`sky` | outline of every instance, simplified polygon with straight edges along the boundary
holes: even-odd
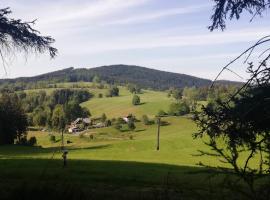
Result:
[[[228,21],[226,31],[216,30],[211,32],[206,28],[212,23],[210,18],[213,11],[213,0],[207,0],[88,0],[49,0],[43,1],[39,0],[1,0],[0,7],[10,7],[13,12],[9,17],[30,21],[37,19],[34,28],[38,30],[44,35],[52,36],[56,41],[53,45],[60,52],[55,59],[50,59],[48,55],[28,55],[28,57],[18,54],[8,57],[7,73],[0,68],[0,78],[11,78],[25,76],[31,76],[71,67],[78,68],[88,68],[116,64],[138,65],[155,69],[192,75],[213,80],[222,67],[262,37],[270,33],[270,16],[266,12],[263,18],[257,16],[251,23],[249,14],[244,14],[240,20]],[[246,66],[241,59],[230,68],[247,79]],[[219,79],[243,81],[232,73],[226,72]]]

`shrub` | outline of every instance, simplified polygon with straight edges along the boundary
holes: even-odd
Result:
[[[122,127],[122,125],[118,123],[116,123],[114,127],[116,128],[114,129],[120,130]]]
[[[30,137],[30,138],[27,142],[27,143],[29,146],[33,146],[36,145],[37,141],[36,137],[32,136],[34,137]]]
[[[162,116],[166,116],[168,114],[163,110],[159,110],[157,114],[157,116],[162,117]]]
[[[106,120],[105,123],[106,128],[107,127],[112,125],[112,124],[111,120]]]
[[[103,113],[101,117],[101,120],[104,124],[106,121],[107,117],[105,113]]]
[[[140,97],[138,95],[134,95],[132,100],[132,104],[135,105],[139,105],[140,103]]]
[[[92,140],[94,139],[94,135],[91,134],[89,137],[91,141]]]
[[[50,136],[49,140],[53,143],[57,142],[56,141],[56,137],[54,135],[50,135]]]
[[[150,121],[147,115],[143,115],[142,117],[142,121],[144,125],[149,125],[150,123]]]
[[[170,124],[170,123],[161,119],[160,119],[160,123],[158,118],[156,118],[156,119],[156,123],[157,125],[159,121],[161,127],[162,126],[166,126]]]
[[[27,139],[26,137],[22,137],[22,138],[19,139],[21,140],[17,140],[16,143],[16,144],[21,145],[27,145],[28,144]]]
[[[184,115],[190,113],[190,109],[188,104],[186,102],[182,101],[183,102],[173,103],[171,104],[169,110],[169,114],[175,116],[179,116]]]
[[[119,88],[115,86],[111,87],[110,87],[106,94],[106,97],[110,97],[119,96]]]
[[[99,93],[98,96],[98,98],[103,98],[103,94],[101,93]]]
[[[133,120],[129,120],[128,123],[128,128],[133,131],[133,130],[137,129],[136,128],[135,124]]]

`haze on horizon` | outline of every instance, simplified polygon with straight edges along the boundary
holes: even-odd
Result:
[[[59,0],[38,1],[30,0],[3,0],[0,7],[10,7],[13,12],[12,17],[28,21],[37,20],[35,28],[45,35],[49,35],[56,39],[55,47],[60,51],[56,59],[50,60],[47,55],[31,56],[26,60],[22,55],[12,57],[5,76],[4,70],[0,71],[1,78],[10,78],[22,76],[32,76],[69,67],[82,68],[96,67],[104,65],[121,64],[137,65],[167,71],[186,74],[204,78],[213,79],[224,65],[269,32],[270,28],[266,28],[270,17],[266,14],[262,19],[250,21],[250,15],[243,16],[239,21],[228,22],[226,30],[210,32],[207,27],[211,23],[210,19],[213,4],[211,0],[204,1],[198,0],[172,0],[168,1],[158,0],[76,0],[68,0],[64,2]],[[242,60],[232,65],[232,69],[246,78],[245,67]],[[224,79],[242,81],[236,75],[226,72],[219,79]]]

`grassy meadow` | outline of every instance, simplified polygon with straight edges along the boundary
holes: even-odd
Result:
[[[167,121],[169,125],[160,127],[160,150],[156,151],[157,133],[157,124],[145,125],[141,122],[136,122],[136,130],[120,132],[113,127],[86,130],[83,134],[64,134],[65,145],[68,150],[68,166],[63,168],[60,146],[60,134],[53,132],[29,131],[28,137],[35,136],[38,144],[34,147],[20,146],[0,146],[0,191],[6,199],[21,197],[17,192],[22,189],[26,199],[31,196],[31,191],[38,192],[43,188],[42,192],[47,190],[53,193],[52,199],[60,195],[73,199],[79,199],[78,194],[82,198],[87,197],[91,199],[138,199],[167,199],[167,195],[176,199],[182,198],[193,199],[208,191],[212,195],[220,195],[225,192],[221,188],[215,192],[211,191],[212,187],[219,182],[219,177],[213,178],[213,182],[209,181],[207,173],[197,173],[205,170],[195,164],[201,161],[206,164],[215,166],[218,161],[212,158],[194,156],[199,149],[207,150],[202,140],[194,140],[192,134],[196,132],[197,128],[193,121],[187,116],[181,117],[164,117],[163,120]],[[167,93],[145,90],[140,94],[141,100],[141,105],[135,106],[131,104],[132,96],[125,87],[120,87],[120,97],[98,98],[96,94],[105,93],[106,89],[89,89],[96,96],[81,105],[90,109],[92,116],[96,117],[104,113],[111,119],[133,113],[139,120],[144,113],[153,118],[160,109],[167,110],[173,99],[167,97]],[[50,134],[54,134],[56,138],[55,144],[50,141]],[[67,83],[61,87],[71,87]],[[47,89],[48,93],[54,89]],[[69,145],[65,141],[70,141]]]

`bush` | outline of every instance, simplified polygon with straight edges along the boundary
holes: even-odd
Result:
[[[162,117],[162,116],[166,116],[168,114],[163,110],[159,110],[157,114],[157,116]]]
[[[114,127],[116,128],[114,129],[120,130],[122,127],[122,125],[118,123],[116,123]]]
[[[34,137],[30,137],[30,138],[27,142],[27,143],[29,146],[33,146],[36,145],[37,141],[36,137],[32,136]]]
[[[57,142],[56,141],[56,137],[54,135],[50,135],[50,136],[49,140],[53,143]]]
[[[135,123],[131,120],[129,120],[128,123],[128,128],[133,131],[134,130],[136,129]]]
[[[115,86],[111,87],[110,87],[106,94],[106,97],[110,97],[119,96],[119,88]]]
[[[103,98],[103,94],[101,93],[99,93],[98,96],[98,98]]]
[[[166,121],[162,121],[161,119],[160,124],[160,126],[166,126],[170,125],[170,123]]]
[[[108,127],[112,125],[112,122],[110,120],[106,120],[105,122],[105,126]]]
[[[170,124],[170,123],[161,119],[156,118],[156,124],[158,124],[158,121],[160,124],[160,126],[166,126]],[[160,123],[159,121],[160,120]]]
[[[169,114],[175,116],[180,116],[190,113],[190,109],[188,104],[187,103],[183,101],[184,102],[172,103],[170,106],[169,110]]]
[[[19,139],[21,140],[17,140],[16,143],[16,144],[21,145],[27,145],[28,143],[27,138],[26,137],[22,137],[22,138]]]
[[[140,97],[138,95],[134,95],[132,100],[132,104],[135,105],[139,105],[140,103]]]
[[[101,117],[101,120],[104,124],[106,121],[107,117],[105,113],[103,113]]]
[[[142,121],[144,125],[149,125],[150,123],[150,121],[147,115],[143,115],[142,117]]]

